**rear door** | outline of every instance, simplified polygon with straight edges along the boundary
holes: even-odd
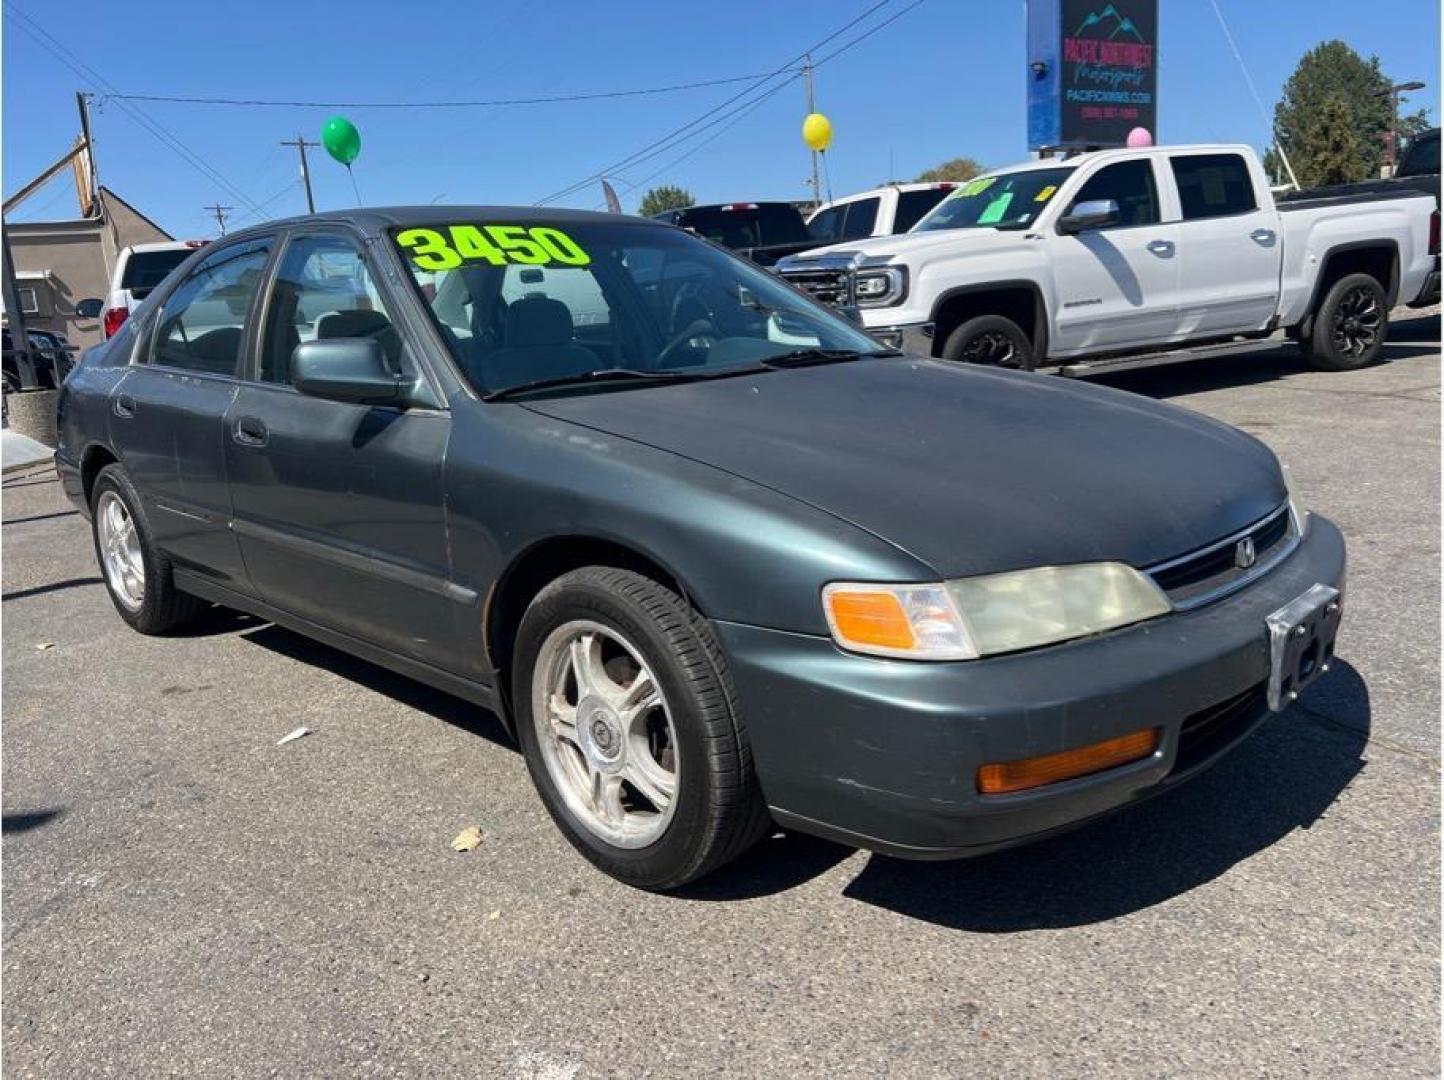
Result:
[[[1165,342],[1176,332],[1178,316],[1177,224],[1165,222],[1155,162],[1146,156],[1104,165],[1085,180],[1062,213],[1086,201],[1114,200],[1120,208],[1120,220],[1114,225],[1069,236],[1054,229],[1046,242],[1055,283],[1056,307],[1050,355],[1114,350]],[[1039,196],[1052,194],[1047,188]]]
[[[236,395],[238,366],[249,338],[249,320],[274,243],[271,237],[233,243],[217,249],[197,265],[169,295],[144,330],[145,339],[135,363],[109,394],[109,420],[112,443],[140,494],[154,537],[177,563],[239,591],[249,591],[238,546],[230,528],[231,509],[226,475],[224,418]]]
[[[415,376],[420,372],[393,319],[394,299],[383,290],[353,235],[339,230],[293,233],[281,254],[261,318],[254,368],[240,387],[226,416],[224,444],[234,509],[234,526],[251,576],[263,601],[333,630],[446,668],[466,662],[446,652],[455,648],[455,622],[477,598],[450,586],[442,475],[451,417],[445,408],[370,406],[325,400],[300,394],[291,383],[290,358],[298,343],[315,339],[369,337],[379,341],[394,370]]]
[[[1171,184],[1176,190],[1178,207],[1179,329],[1183,337],[1198,338],[1265,329],[1277,309],[1282,251],[1275,209],[1259,196],[1247,160],[1239,153],[1171,153],[1168,158]]]

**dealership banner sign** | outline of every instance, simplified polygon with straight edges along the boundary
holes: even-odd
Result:
[[[1035,149],[1125,146],[1130,132],[1142,128],[1156,141],[1157,41],[1157,0],[1027,0],[1029,148]]]

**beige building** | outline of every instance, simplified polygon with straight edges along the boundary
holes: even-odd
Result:
[[[96,191],[89,216],[77,219],[47,222],[6,222],[6,231],[15,265],[20,304],[27,327],[63,332],[72,344],[83,348],[103,340],[100,319],[79,319],[74,312],[76,302],[87,298],[105,299],[120,249],[136,244],[169,241],[172,237],[133,206],[102,185]]]

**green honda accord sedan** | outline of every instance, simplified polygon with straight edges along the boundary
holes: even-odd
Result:
[[[542,800],[566,838],[602,870],[641,888],[670,889],[716,869],[777,825],[904,857],[957,858],[1037,838],[1169,789],[1212,763],[1329,668],[1341,614],[1345,550],[1335,526],[1294,506],[1275,455],[1253,437],[1189,412],[1095,385],[897,354],[770,274],[681,229],[639,219],[552,210],[431,206],[340,212],[277,222],[231,235],[196,252],[81,363],[62,389],[57,464],[67,492],[92,522],[97,556],[118,615],[141,633],[166,634],[212,603],[248,611],[494,710],[514,733]]]

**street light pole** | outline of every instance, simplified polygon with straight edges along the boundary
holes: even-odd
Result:
[[[1400,94],[1424,89],[1426,84],[1420,81],[1411,81],[1390,86],[1388,91],[1379,91],[1377,96],[1389,95],[1391,103],[1390,126],[1387,148],[1388,153],[1387,164],[1391,178],[1397,169],[1398,157],[1398,118]]]

